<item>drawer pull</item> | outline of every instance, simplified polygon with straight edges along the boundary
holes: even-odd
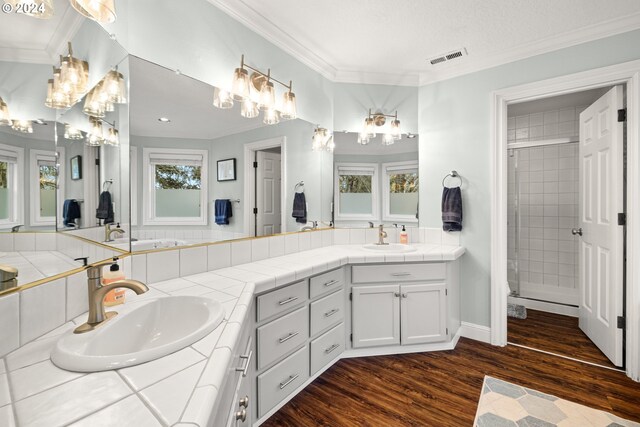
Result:
[[[283,389],[298,378],[299,376],[299,374],[294,374],[296,375],[291,375],[285,382],[281,382],[279,386],[279,387],[281,390]]]
[[[299,332],[294,332],[292,333],[291,333],[285,337],[281,338],[278,340],[281,344],[293,338],[299,334]]]
[[[244,367],[236,367],[235,370],[239,372],[242,372],[242,377],[246,377],[248,369],[249,369],[250,363],[252,356],[253,352],[251,349],[248,354],[249,355],[243,355],[239,356],[241,360],[242,359],[246,359],[246,363],[245,363]]]
[[[278,303],[280,306],[285,305],[298,299],[298,297],[291,297],[284,300],[278,302],[280,303]]]
[[[330,317],[335,314],[339,312],[339,309],[337,308],[335,308],[325,313],[324,312],[324,316],[327,318]]]
[[[391,276],[397,277],[410,276],[411,276],[411,273],[407,272],[399,272],[395,273],[391,273]]]
[[[334,279],[335,280],[332,280],[328,282],[324,283],[325,288],[326,287],[331,286],[335,284],[339,283],[339,281]]]
[[[333,344],[333,345],[326,349],[325,348],[325,353],[328,354],[332,352],[337,349],[340,345],[341,344]]]

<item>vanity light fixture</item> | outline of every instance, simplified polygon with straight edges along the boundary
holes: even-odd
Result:
[[[374,113],[373,114],[369,108],[369,112],[364,124],[363,130],[358,137],[358,144],[366,145],[371,139],[376,137],[376,127],[380,127],[385,125],[387,117],[392,118],[388,131],[384,133],[382,140],[383,145],[391,145],[396,141],[401,139],[402,131],[401,133],[400,122],[396,111],[394,115],[389,115],[378,112]]]
[[[10,118],[8,107],[5,101],[0,97],[0,126],[10,126],[12,125],[12,121]]]
[[[5,3],[10,4],[16,12],[29,16],[41,19],[50,19],[54,14],[54,9],[53,0],[5,0]]]
[[[123,75],[118,72],[116,68],[108,73],[97,85],[92,88],[86,96],[83,111],[88,116],[101,118],[105,117],[106,112],[113,112],[115,109],[115,104],[127,104],[126,86]]]
[[[33,133],[33,125],[31,120],[13,120],[12,127],[12,129],[17,131],[19,132],[26,133],[30,134]]]
[[[112,23],[116,20],[115,5],[115,0],[70,0],[71,6],[79,13],[88,18],[101,23]]]
[[[233,108],[234,100],[241,102],[241,116],[248,118],[254,118],[258,116],[260,110],[265,112],[263,120],[264,124],[274,124],[279,123],[280,119],[295,119],[297,115],[296,98],[292,90],[292,81],[286,84],[272,77],[269,68],[266,73],[246,64],[242,54],[240,67],[234,70],[231,91],[215,87],[213,105],[218,108],[225,109]],[[288,90],[283,95],[282,105],[277,107],[274,81]],[[248,70],[253,71],[250,75]]]
[[[314,134],[312,137],[312,151],[320,151],[325,150],[329,152],[333,152],[335,148],[335,144],[332,133],[325,128],[318,127],[314,130]]]
[[[74,141],[83,139],[83,135],[80,129],[77,128],[67,123],[66,122],[64,129],[64,138],[68,140],[74,140]]]
[[[60,56],[60,63],[59,67],[53,67],[53,78],[48,80],[47,85],[47,96],[45,100],[45,106],[55,109],[60,109],[69,108],[80,100],[87,90],[89,74],[89,63],[74,57],[71,42],[68,42],[68,56]]]

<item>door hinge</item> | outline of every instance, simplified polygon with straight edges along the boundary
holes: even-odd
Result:
[[[448,296],[448,289],[445,289],[445,296]]]
[[[620,329],[625,329],[626,327],[626,321],[625,317],[621,316],[618,316],[617,319],[617,328]]]
[[[100,159],[96,158],[98,159],[95,159],[95,166],[100,166]]]
[[[256,161],[253,162],[253,167],[256,168],[258,167],[258,162]]]
[[[350,337],[350,341],[353,342],[353,335],[351,332]]]
[[[258,214],[258,209],[257,208],[253,208],[253,212],[254,214]]]
[[[622,226],[626,225],[626,213],[618,213],[618,225]]]
[[[446,329],[446,335],[448,335],[449,334],[448,329],[447,327]]]
[[[352,301],[353,299],[353,295],[351,292],[349,295],[349,300]]]
[[[618,110],[618,117],[617,121],[620,122],[626,122],[627,120],[627,109],[625,108]]]

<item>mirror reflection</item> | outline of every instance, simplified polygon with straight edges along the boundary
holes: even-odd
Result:
[[[313,151],[311,138],[316,126],[300,119],[288,120],[280,119],[279,123],[267,125],[261,112],[256,116],[246,114],[241,102],[228,102],[227,108],[215,108],[214,103],[220,106],[220,90],[202,82],[135,57],[130,57],[131,101],[131,120],[132,238],[132,251],[138,251],[224,240],[275,234],[322,226],[321,215],[323,206],[330,207],[331,195],[322,193],[322,154]]]
[[[418,227],[419,187],[418,164],[418,137],[403,135],[400,139],[389,145],[383,143],[382,135],[371,139],[367,144],[363,144],[357,133],[336,133],[333,172],[334,207],[333,214],[336,227],[371,227],[382,223],[402,225],[414,227]]]

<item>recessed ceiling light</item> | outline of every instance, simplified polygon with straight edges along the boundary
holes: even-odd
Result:
[[[165,123],[167,123],[171,121],[169,118],[164,117],[160,117],[159,119],[158,117],[158,121]]]
[[[412,139],[416,137],[417,136],[416,134],[408,133],[407,136],[407,138]]]
[[[36,119],[33,121],[35,124],[42,125],[47,125],[47,124],[44,120],[40,119]]]

